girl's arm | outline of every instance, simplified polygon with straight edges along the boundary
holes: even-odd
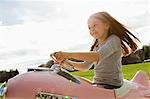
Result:
[[[99,59],[99,55],[100,56],[98,52],[94,51],[89,51],[91,52],[60,52],[62,53],[64,58],[67,59],[72,58],[76,59],[90,62],[94,62],[98,63]]]
[[[73,66],[75,70],[84,71],[85,71],[89,70],[92,65],[93,67],[93,63],[91,62],[76,62],[68,60],[64,61],[62,65],[64,64],[68,65]]]

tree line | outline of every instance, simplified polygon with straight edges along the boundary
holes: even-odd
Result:
[[[123,65],[130,64],[140,63],[144,62],[149,59],[150,59],[150,44],[149,46],[145,45],[142,47],[143,48],[136,51],[136,52],[129,55],[130,56],[124,57],[122,59],[122,63]]]
[[[9,81],[7,80],[17,75],[18,73],[19,75],[19,71],[17,69],[15,70],[10,69],[12,70],[8,71],[4,70],[0,71],[0,83],[2,83],[6,81]]]

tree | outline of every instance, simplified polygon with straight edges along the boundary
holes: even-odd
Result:
[[[146,59],[150,59],[150,46],[144,45],[142,49],[144,52],[145,57],[144,55],[145,59],[144,57],[145,61]]]
[[[0,83],[2,83],[9,80],[11,78],[19,74],[18,70],[17,69],[15,70],[10,70],[9,72],[5,70],[1,71],[0,72]]]

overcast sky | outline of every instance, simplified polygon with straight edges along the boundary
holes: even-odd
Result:
[[[24,59],[23,57],[28,60],[37,57],[48,57],[51,52],[62,50],[63,51],[88,51],[93,40],[88,31],[87,24],[87,20],[90,15],[96,12],[101,11],[106,11],[122,23],[131,28],[135,33],[141,40],[142,44],[146,44],[150,43],[149,35],[150,25],[150,19],[149,21],[150,13],[150,4],[149,0],[96,0],[98,1],[90,0],[87,1],[83,0],[72,1],[66,0],[67,1],[58,0],[54,1],[48,0],[0,0],[0,59],[0,63],[4,63],[8,58],[12,61],[16,61],[16,59]]]

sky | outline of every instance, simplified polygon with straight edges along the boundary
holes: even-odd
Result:
[[[71,0],[73,1],[65,0],[23,0],[0,0],[0,69],[11,68],[13,64],[18,66],[12,68],[16,68],[22,66],[27,67],[32,64],[37,65],[45,62],[50,59],[49,54],[55,51],[89,51],[90,46],[93,42],[93,38],[90,35],[88,30],[87,23],[88,17],[92,14],[96,12],[102,11],[106,11],[109,13],[119,21],[127,26],[139,37],[141,41],[141,45],[148,45],[150,42],[149,36],[150,24],[150,1],[148,0],[89,0]]]

